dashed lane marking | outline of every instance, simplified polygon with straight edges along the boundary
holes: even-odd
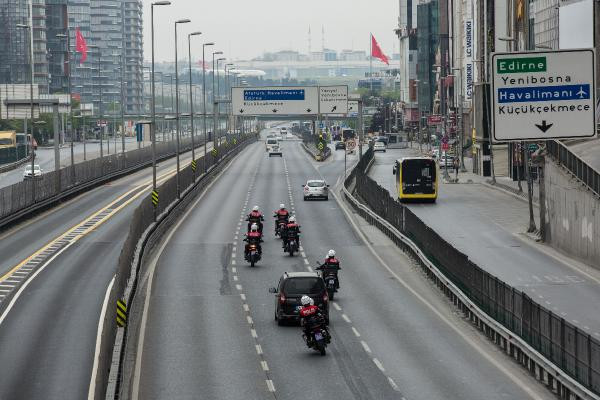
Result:
[[[334,302],[332,303],[334,307],[337,311],[341,311],[342,309],[337,302]]]
[[[247,314],[247,318],[246,316],[248,324],[252,325],[253,323],[252,317],[248,315]]]
[[[307,265],[309,265],[310,264],[308,260],[306,259],[304,259],[304,263]]]
[[[268,389],[270,392],[274,392],[276,391],[272,380],[268,379],[266,382]]]
[[[237,268],[236,267],[232,267],[232,272],[235,273],[237,272]]]
[[[394,380],[390,377],[387,378],[387,379],[393,390],[398,391],[399,391],[399,389],[397,385]],[[403,396],[402,399],[402,400],[406,400]]]
[[[357,331],[355,327],[352,327],[352,330],[356,337],[360,337],[361,336],[359,332]]]
[[[362,346],[365,351],[366,352],[370,354],[371,352],[371,350],[367,343],[363,340],[360,341],[360,342]]]
[[[244,303],[243,306],[243,308],[245,312],[249,312],[249,308],[248,304]]]
[[[242,289],[242,285],[238,284],[236,284],[236,289],[239,291],[243,290]]]
[[[376,358],[372,358],[373,361],[377,367],[381,372],[385,372],[385,369],[381,362]]]
[[[236,275],[234,275],[233,278],[234,281],[238,281],[238,276]]]
[[[234,265],[236,265],[236,260],[231,260],[231,264]]]
[[[251,335],[254,339],[257,339],[258,337],[257,333],[255,329],[250,329]]]
[[[351,323],[351,321],[348,316],[344,313],[343,312],[342,317],[347,323]]]
[[[240,296],[243,301],[246,301],[246,297],[244,293],[241,293]]]
[[[266,361],[261,361],[261,366],[264,372],[265,370],[265,372],[269,371],[269,369],[268,365]]]

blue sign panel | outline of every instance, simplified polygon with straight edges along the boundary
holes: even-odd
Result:
[[[582,100],[586,100],[590,99],[590,84],[580,84],[578,85],[541,86],[535,87],[498,88],[498,103],[540,102],[547,101]]]
[[[293,100],[305,100],[305,89],[295,89],[291,90],[289,89],[281,90],[263,89],[259,90],[253,89],[255,90],[244,90],[244,101],[270,101]]]

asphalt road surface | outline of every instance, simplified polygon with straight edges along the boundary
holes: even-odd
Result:
[[[25,285],[21,286],[23,290],[0,316],[0,357],[3,366],[0,375],[0,399],[88,399],[93,367],[99,320],[107,289],[114,275],[121,248],[129,230],[130,219],[136,206],[148,193],[151,186],[151,169],[147,168],[128,176],[101,186],[74,198],[3,233],[0,237],[0,280],[0,293],[9,285],[19,284],[4,279],[5,274],[58,236],[96,212],[105,208],[117,200],[122,207],[103,222],[95,225],[50,263]],[[157,171],[159,179],[174,170],[175,159],[160,162]],[[183,167],[189,164],[191,156],[187,153],[181,157]]]
[[[600,274],[590,269],[584,269],[568,262],[567,258],[556,258],[544,250],[544,246],[533,243],[523,235],[529,217],[526,204],[512,196],[480,184],[440,184],[438,200],[435,204],[407,204],[409,208],[422,220],[456,248],[469,256],[473,262],[510,285],[524,292],[543,306],[600,340],[600,316],[596,308],[600,301]],[[376,160],[369,174],[391,193],[395,193],[395,177],[392,173],[392,167],[395,160],[411,153],[411,150],[390,149],[385,153],[376,153]]]
[[[134,399],[330,399],[548,399],[554,397],[473,329],[406,257],[380,233],[365,225],[361,228],[369,239],[366,243],[348,221],[342,208],[332,197],[327,201],[303,201],[301,185],[309,178],[324,176],[332,186],[343,174],[343,152],[334,152],[333,158],[316,167],[296,142],[283,144],[283,158],[268,158],[261,142],[243,152],[167,234],[145,267],[147,272],[138,289],[136,304],[143,316],[132,324],[141,324],[139,336],[128,342],[128,356],[137,360],[125,373]],[[335,248],[342,263],[341,288],[330,308],[332,342],[325,357],[305,347],[299,326],[278,326],[274,318],[275,296],[268,291],[285,271],[306,271],[331,248]],[[301,252],[293,257],[283,254],[280,242],[273,234],[272,212],[282,202],[294,211],[301,226]],[[255,204],[266,214],[263,259],[251,269],[243,259],[243,237],[246,227],[245,216]],[[349,165],[357,160],[352,155]]]

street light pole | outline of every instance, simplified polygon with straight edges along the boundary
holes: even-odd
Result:
[[[205,60],[205,47],[214,45],[213,41],[208,43],[204,43],[202,47],[202,76],[203,82],[202,86],[203,98],[203,125],[204,143],[204,147],[203,170],[205,174],[207,170],[206,166],[207,146],[207,138],[206,115],[207,111],[206,106],[206,90],[205,71],[206,67]]]
[[[152,117],[151,129],[152,151],[152,169],[153,191],[156,191],[156,124],[155,101],[155,69],[154,40],[154,11],[153,9],[155,5],[159,6],[164,5],[171,5],[170,1],[158,1],[151,4],[151,84],[152,98],[151,103],[152,111],[151,109]],[[156,211],[153,215],[156,221]],[[123,107],[122,103],[121,107]]]
[[[191,36],[201,35],[201,32],[194,32],[189,34],[188,35],[188,54],[189,76],[189,83],[190,105],[190,115],[191,131],[192,153],[192,163],[195,164],[195,154],[194,131],[194,120],[193,97],[193,93],[192,80],[191,57]],[[193,173],[194,179],[195,180],[196,171],[195,173],[196,166],[192,169]]]
[[[218,146],[216,131],[217,131],[216,107],[215,86],[215,55],[220,55],[224,53],[222,51],[212,52],[212,100],[213,106],[213,145],[216,150]]]
[[[33,145],[34,139],[34,131],[33,122],[34,116],[33,95],[34,73],[33,62],[34,64],[33,51],[33,43],[32,26],[24,24],[17,24],[16,26],[19,28],[27,29],[29,36],[29,40],[28,40],[30,47],[29,58],[30,56],[30,79],[31,77],[30,86],[30,130],[31,134],[30,147],[31,156],[32,192],[32,200],[35,201],[35,180],[34,165],[35,153]]]
[[[191,19],[182,19],[174,22],[175,30],[175,77],[176,99],[176,113],[175,118],[176,116],[176,182],[177,198],[180,199],[180,177],[179,173],[180,169],[180,159],[179,155],[180,147],[180,141],[179,134],[180,127],[179,104],[178,75],[178,63],[177,48],[178,44],[177,37],[177,25],[191,22]]]
[[[215,103],[216,107],[217,125],[217,130],[220,131],[220,103],[219,101],[221,97],[220,94],[220,80],[218,75],[217,78],[217,100]],[[224,61],[226,59],[224,58],[218,58],[216,61],[217,74],[219,70],[219,65],[220,61]],[[219,144],[220,142],[221,135],[219,132]]]

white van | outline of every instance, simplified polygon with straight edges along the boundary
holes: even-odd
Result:
[[[267,138],[266,141],[266,150],[270,158],[273,155],[278,155],[282,158],[282,152],[281,150],[279,141],[275,138]]]

